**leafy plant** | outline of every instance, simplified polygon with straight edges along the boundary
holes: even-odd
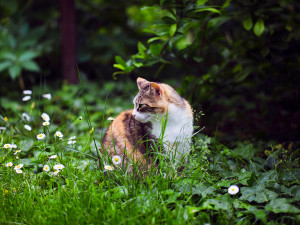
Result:
[[[116,64],[113,66],[123,71],[121,72],[115,72],[114,76],[118,74],[128,73],[143,66],[151,66],[156,63],[169,64],[175,59],[176,55],[187,54],[201,39],[201,35],[202,30],[200,25],[206,24],[214,18],[214,14],[221,15],[221,11],[214,6],[207,6],[205,1],[183,1],[179,3],[175,1],[169,1],[165,2],[162,2],[158,5],[151,6],[151,13],[159,16],[155,20],[154,24],[144,28],[143,31],[152,35],[153,36],[147,40],[147,47],[139,41],[137,46],[138,50],[138,53],[134,55],[126,62],[119,56],[116,57]],[[221,10],[228,6],[227,2],[221,7]],[[142,11],[146,11],[148,7],[143,7]]]
[[[34,72],[39,72],[40,68],[36,62],[36,58],[40,57],[45,49],[46,45],[40,42],[41,37],[45,34],[45,27],[41,27],[33,29],[30,29],[28,23],[21,23],[17,24],[13,24],[8,28],[0,27],[0,66],[0,72],[4,71],[8,71],[9,76],[14,80],[21,75],[23,70]]]
[[[204,111],[209,117],[202,123],[208,128],[206,133],[215,133],[223,138],[225,132],[227,137],[237,137],[245,139],[270,137],[281,140],[295,141],[299,135],[299,130],[295,125],[289,126],[279,125],[277,121],[284,120],[289,120],[291,125],[295,123],[290,118],[299,113],[299,106],[295,103],[300,99],[294,94],[298,88],[299,78],[293,75],[297,73],[298,53],[295,47],[299,41],[299,29],[294,11],[300,5],[294,1],[280,1],[268,0],[263,3],[250,1],[148,1],[134,14],[129,14],[131,20],[136,21],[137,27],[148,35],[146,41],[140,40],[137,44],[137,53],[123,57],[117,57],[114,67],[118,69],[114,74],[115,77],[120,74],[139,73],[149,74],[156,79],[175,77],[183,82],[179,92],[192,102],[194,107],[198,111]],[[156,19],[149,20],[146,16],[147,7],[151,8],[151,15],[157,15]],[[146,18],[142,24],[140,17],[142,13]],[[283,108],[287,114],[281,113]],[[218,124],[218,132],[216,132],[216,124]]]

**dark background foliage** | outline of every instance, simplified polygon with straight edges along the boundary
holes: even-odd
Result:
[[[204,133],[215,135],[223,141],[261,139],[266,140],[271,139],[287,143],[294,142],[299,143],[297,139],[300,135],[299,82],[299,72],[300,4],[293,0],[239,1],[211,1],[163,0],[159,1],[79,0],[75,2],[76,22],[76,34],[77,63],[83,79],[97,83],[100,89],[107,82],[115,78],[118,83],[133,81],[139,76],[150,80],[170,83],[185,97],[190,101],[197,114],[201,111],[205,114],[196,125],[205,126]],[[62,73],[61,1],[11,1],[0,1],[0,50],[1,96],[6,96],[13,90],[28,88],[45,81],[54,87],[61,86],[64,75]]]

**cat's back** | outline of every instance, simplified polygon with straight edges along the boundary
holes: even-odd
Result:
[[[108,147],[113,139],[115,143],[118,140],[123,142],[126,141],[127,136],[125,132],[129,130],[127,126],[131,123],[130,122],[132,115],[132,111],[134,110],[130,109],[132,110],[127,110],[120,113],[112,122],[108,128],[103,138],[102,143],[105,147]]]
[[[186,99],[179,95],[177,91],[169,85],[167,84],[161,83],[163,84],[159,84],[163,87],[164,91],[166,97],[168,102],[173,104],[177,106],[185,115],[185,116],[191,120],[193,120],[193,113],[192,108],[188,101]]]
[[[132,115],[132,108],[131,110],[127,110],[120,113],[113,121],[108,128],[104,136],[102,141],[103,147],[107,149],[113,155],[117,154],[119,155],[124,153],[124,150],[131,154],[134,150],[136,153],[138,158],[142,157],[142,156],[146,151],[146,147],[143,139],[147,138],[151,138],[150,131],[152,126],[148,123],[142,123],[134,119]]]

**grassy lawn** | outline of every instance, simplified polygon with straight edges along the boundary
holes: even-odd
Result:
[[[86,83],[82,88],[65,84],[61,90],[49,92],[48,87],[37,87],[32,90],[31,99],[23,102],[23,92],[1,98],[0,131],[0,224],[178,224],[300,224],[300,190],[299,186],[300,172],[299,150],[289,143],[285,146],[278,143],[261,143],[239,142],[228,148],[214,138],[205,136],[198,133],[194,139],[193,149],[189,158],[189,163],[183,173],[178,173],[166,162],[162,162],[161,166],[152,170],[144,177],[129,174],[126,170],[119,168],[110,171],[103,168],[104,164],[113,165],[109,159],[102,161],[100,168],[97,153],[104,130],[110,122],[107,118],[116,116],[119,112],[132,107],[132,91],[136,90],[134,83],[120,84],[108,82],[100,89],[96,84]],[[240,188],[238,194],[230,195],[227,189],[232,185],[236,185]],[[51,100],[41,96],[47,93],[51,93]],[[45,112],[49,117],[41,118]],[[14,167],[19,165],[20,169]]]

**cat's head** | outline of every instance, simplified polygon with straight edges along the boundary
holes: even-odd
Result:
[[[138,94],[135,97],[133,101],[134,105],[134,109],[132,113],[135,119],[143,123],[149,122],[153,122],[155,120],[160,120],[166,114],[169,102],[166,90],[166,86],[167,85],[148,81],[142,78],[137,78],[137,83],[139,90]]]

